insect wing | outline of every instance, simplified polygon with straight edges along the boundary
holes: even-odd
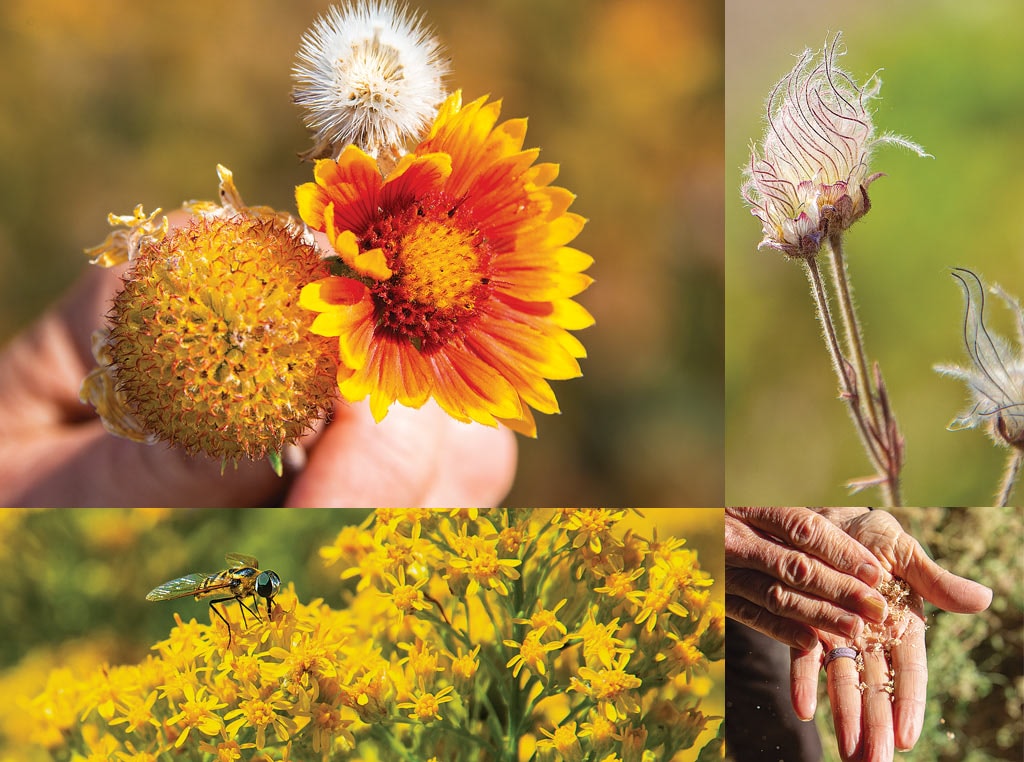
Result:
[[[249,567],[256,569],[260,568],[259,567],[257,558],[248,555],[237,553],[226,553],[226,559],[232,569],[236,568]]]
[[[193,595],[207,580],[212,579],[210,575],[199,573],[193,573],[161,584],[146,595],[146,599],[151,601],[170,600]]]

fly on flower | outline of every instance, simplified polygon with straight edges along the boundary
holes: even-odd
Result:
[[[192,573],[161,584],[147,594],[146,599],[152,601],[171,600],[192,596],[198,601],[224,592],[225,596],[210,601],[210,609],[227,624],[230,645],[232,636],[231,625],[215,604],[236,600],[241,608],[244,627],[246,610],[261,622],[257,595],[265,599],[268,617],[270,616],[272,599],[279,591],[281,583],[279,576],[271,570],[260,571],[257,559],[244,554],[230,553],[225,556],[231,568],[214,574]],[[253,599],[251,608],[243,600],[249,596]]]

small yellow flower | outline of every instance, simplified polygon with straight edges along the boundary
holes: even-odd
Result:
[[[558,637],[557,633],[564,637],[567,633],[567,626],[557,618],[558,611],[566,605],[567,599],[563,598],[551,609],[542,608],[536,611],[528,618],[515,618],[511,621],[517,624],[528,625],[543,636],[550,630],[550,637]]]
[[[399,643],[398,648],[406,652],[406,656],[398,662],[406,665],[419,685],[431,685],[438,673],[443,672],[444,668],[439,663],[440,653],[428,642],[418,638],[413,644]]]
[[[428,578],[422,578],[412,585],[406,584],[405,570],[399,567],[397,577],[388,573],[384,573],[384,580],[391,586],[391,590],[384,594],[401,616],[415,612],[432,609],[432,604],[425,599],[422,589],[428,582]]]
[[[343,737],[346,744],[350,749],[355,747],[355,740],[349,728],[352,722],[344,717],[340,707],[334,704],[315,699],[315,683],[313,695],[304,692],[299,701],[299,705],[295,711],[296,715],[308,717],[308,730],[312,733],[313,739],[312,745],[315,752],[326,754],[331,750],[336,737]]]
[[[464,653],[460,646],[456,655],[451,657],[452,661],[451,669],[457,689],[462,693],[468,691],[480,666],[479,656],[481,647],[479,643],[468,653]]]
[[[108,733],[100,734],[95,726],[87,725],[83,727],[83,737],[88,748],[88,755],[78,758],[83,762],[108,762],[118,753],[123,751],[120,744],[114,736]]]
[[[639,590],[629,594],[628,599],[637,605],[641,609],[634,619],[637,625],[645,625],[645,629],[650,633],[657,625],[659,617],[670,612],[679,617],[687,617],[689,612],[676,598],[677,593],[673,589],[662,587],[653,587],[646,590]]]
[[[666,649],[655,656],[655,661],[664,662],[673,672],[685,674],[687,683],[691,680],[695,671],[706,671],[708,664],[707,657],[700,647],[700,640],[697,636],[680,637],[674,633],[669,633],[667,637],[672,642]]]
[[[636,714],[641,710],[635,690],[642,685],[642,681],[634,675],[625,671],[625,666],[629,659],[629,654],[622,654],[612,667],[595,670],[588,667],[580,667],[579,678],[574,678],[570,689],[582,692],[598,702],[599,710],[612,721],[627,719],[630,714]]]
[[[195,730],[208,736],[214,736],[224,728],[223,721],[217,711],[227,706],[215,697],[206,695],[207,691],[203,686],[196,687],[192,684],[184,684],[183,689],[183,699],[178,705],[178,713],[167,720],[167,726],[180,727],[181,731],[174,743],[174,748],[180,748],[188,738],[191,731]]]
[[[467,595],[474,596],[482,586],[494,590],[504,596],[510,594],[505,580],[518,580],[521,574],[515,569],[523,563],[518,559],[499,558],[496,547],[489,544],[473,544],[468,557],[450,559],[449,564],[452,569],[463,572],[469,579]]]
[[[576,548],[587,547],[593,554],[601,554],[605,544],[610,542],[614,545],[622,545],[620,541],[611,534],[611,530],[625,515],[625,510],[591,508],[593,509],[566,509],[560,517],[561,523],[573,538],[572,547]]]
[[[543,676],[547,674],[546,662],[550,653],[561,649],[564,643],[561,639],[544,643],[540,642],[544,631],[538,630],[529,631],[521,643],[511,640],[505,640],[504,645],[517,649],[518,653],[507,662],[506,667],[512,669],[513,676],[517,677],[524,666],[534,673]]]
[[[333,655],[334,649],[326,642],[307,633],[303,633],[294,638],[289,648],[273,647],[267,651],[268,657],[279,660],[277,664],[267,669],[264,673],[277,677],[287,685],[289,691],[295,692],[301,687],[306,687],[324,677],[332,677],[336,675],[336,663]]]
[[[386,665],[386,663],[367,670],[352,682],[350,686],[345,692],[342,699],[345,706],[352,708],[363,722],[370,725],[381,722],[389,716],[394,692],[392,680]]]
[[[582,640],[584,659],[588,665],[601,665],[609,668],[619,654],[629,654],[629,649],[624,647],[624,641],[616,636],[619,628],[619,618],[606,623],[597,622],[593,608],[577,630],[570,636],[570,640]]]
[[[595,588],[595,592],[604,594],[614,599],[628,599],[629,596],[637,591],[634,583],[645,573],[645,569],[641,567],[628,570],[618,571],[605,575],[605,584]]]
[[[537,745],[538,749],[547,749],[554,750],[566,762],[580,762],[583,758],[583,751],[577,731],[577,723],[573,721],[559,726],[552,733],[545,728],[541,728],[541,733],[547,738],[538,740]]]
[[[158,729],[160,724],[153,716],[153,706],[157,698],[157,691],[153,690],[144,698],[130,695],[123,697],[123,703],[117,706],[117,716],[109,721],[110,726],[125,724],[125,733],[132,734],[147,724]]]
[[[586,721],[581,725],[580,736],[588,740],[590,747],[598,754],[608,751],[616,739],[618,728],[615,722],[596,710],[591,710]]]
[[[448,686],[436,693],[423,693],[413,701],[398,704],[398,708],[412,710],[408,716],[412,719],[425,723],[442,719],[440,712],[440,705],[454,700],[454,686]]]
[[[256,749],[261,750],[267,745],[266,732],[268,727],[272,728],[279,741],[288,741],[297,728],[296,719],[288,715],[291,704],[280,690],[276,690],[263,697],[262,691],[250,691],[248,697],[241,700],[238,708],[223,715],[226,722],[225,733],[230,737],[236,736],[244,725],[256,731]]]
[[[240,744],[236,741],[232,740],[230,741],[220,742],[215,745],[206,742],[202,742],[199,747],[201,751],[214,755],[213,762],[235,762],[243,759],[243,750],[252,749],[256,747],[255,743],[244,743]]]

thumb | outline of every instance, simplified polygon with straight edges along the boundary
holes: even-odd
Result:
[[[101,324],[109,297],[118,284],[118,274],[109,270],[90,269],[62,301],[10,342],[0,355],[0,504],[61,506],[180,505],[258,505],[280,499],[286,486],[266,463],[240,463],[237,469],[228,463],[222,478],[221,460],[191,456],[162,444],[147,446],[109,435],[91,408],[78,399],[80,384],[93,363],[89,347],[91,330]]]
[[[946,611],[957,613],[975,613],[985,610],[991,603],[993,594],[992,590],[981,584],[956,575],[940,566],[928,556],[918,541],[905,533],[902,539],[907,546],[901,556],[910,559],[900,574],[915,592],[934,605]]]

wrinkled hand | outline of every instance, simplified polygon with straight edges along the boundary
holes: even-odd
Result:
[[[865,621],[881,623],[885,616],[885,600],[872,588],[884,576],[880,563],[871,553],[828,519],[807,508],[728,508],[725,521],[726,583],[726,615],[792,647],[809,650],[817,643],[819,630],[853,638],[862,631]]]
[[[149,446],[114,437],[106,432],[91,406],[81,404],[78,397],[81,381],[94,364],[90,348],[91,332],[100,326],[120,279],[115,271],[90,269],[65,299],[0,351],[0,505],[89,506],[200,505],[249,506],[270,504],[334,506],[484,506],[498,503],[510,488],[515,469],[516,443],[511,431],[458,423],[432,404],[416,411],[397,406],[377,425],[365,405],[337,405],[332,422],[302,442],[308,457],[304,468],[277,478],[267,463],[240,463],[236,470],[229,465],[222,476],[220,460],[190,456],[161,444]]]
[[[827,667],[828,690],[840,754],[846,762],[891,762],[895,749],[912,749],[922,730],[925,710],[927,675],[922,597],[943,610],[961,613],[977,613],[987,608],[993,595],[990,589],[944,570],[928,557],[919,543],[904,531],[894,516],[882,511],[864,512],[860,509],[825,509],[821,513],[877,557],[888,573],[907,581],[912,591],[905,600],[907,607],[902,622],[890,617],[883,626],[870,626],[854,637],[842,637],[822,629],[819,644],[808,650],[791,650],[791,691],[794,708],[801,719],[812,719],[815,710],[818,676],[825,654],[839,646],[853,647],[863,655],[863,672],[859,672],[853,658],[834,659]]]

